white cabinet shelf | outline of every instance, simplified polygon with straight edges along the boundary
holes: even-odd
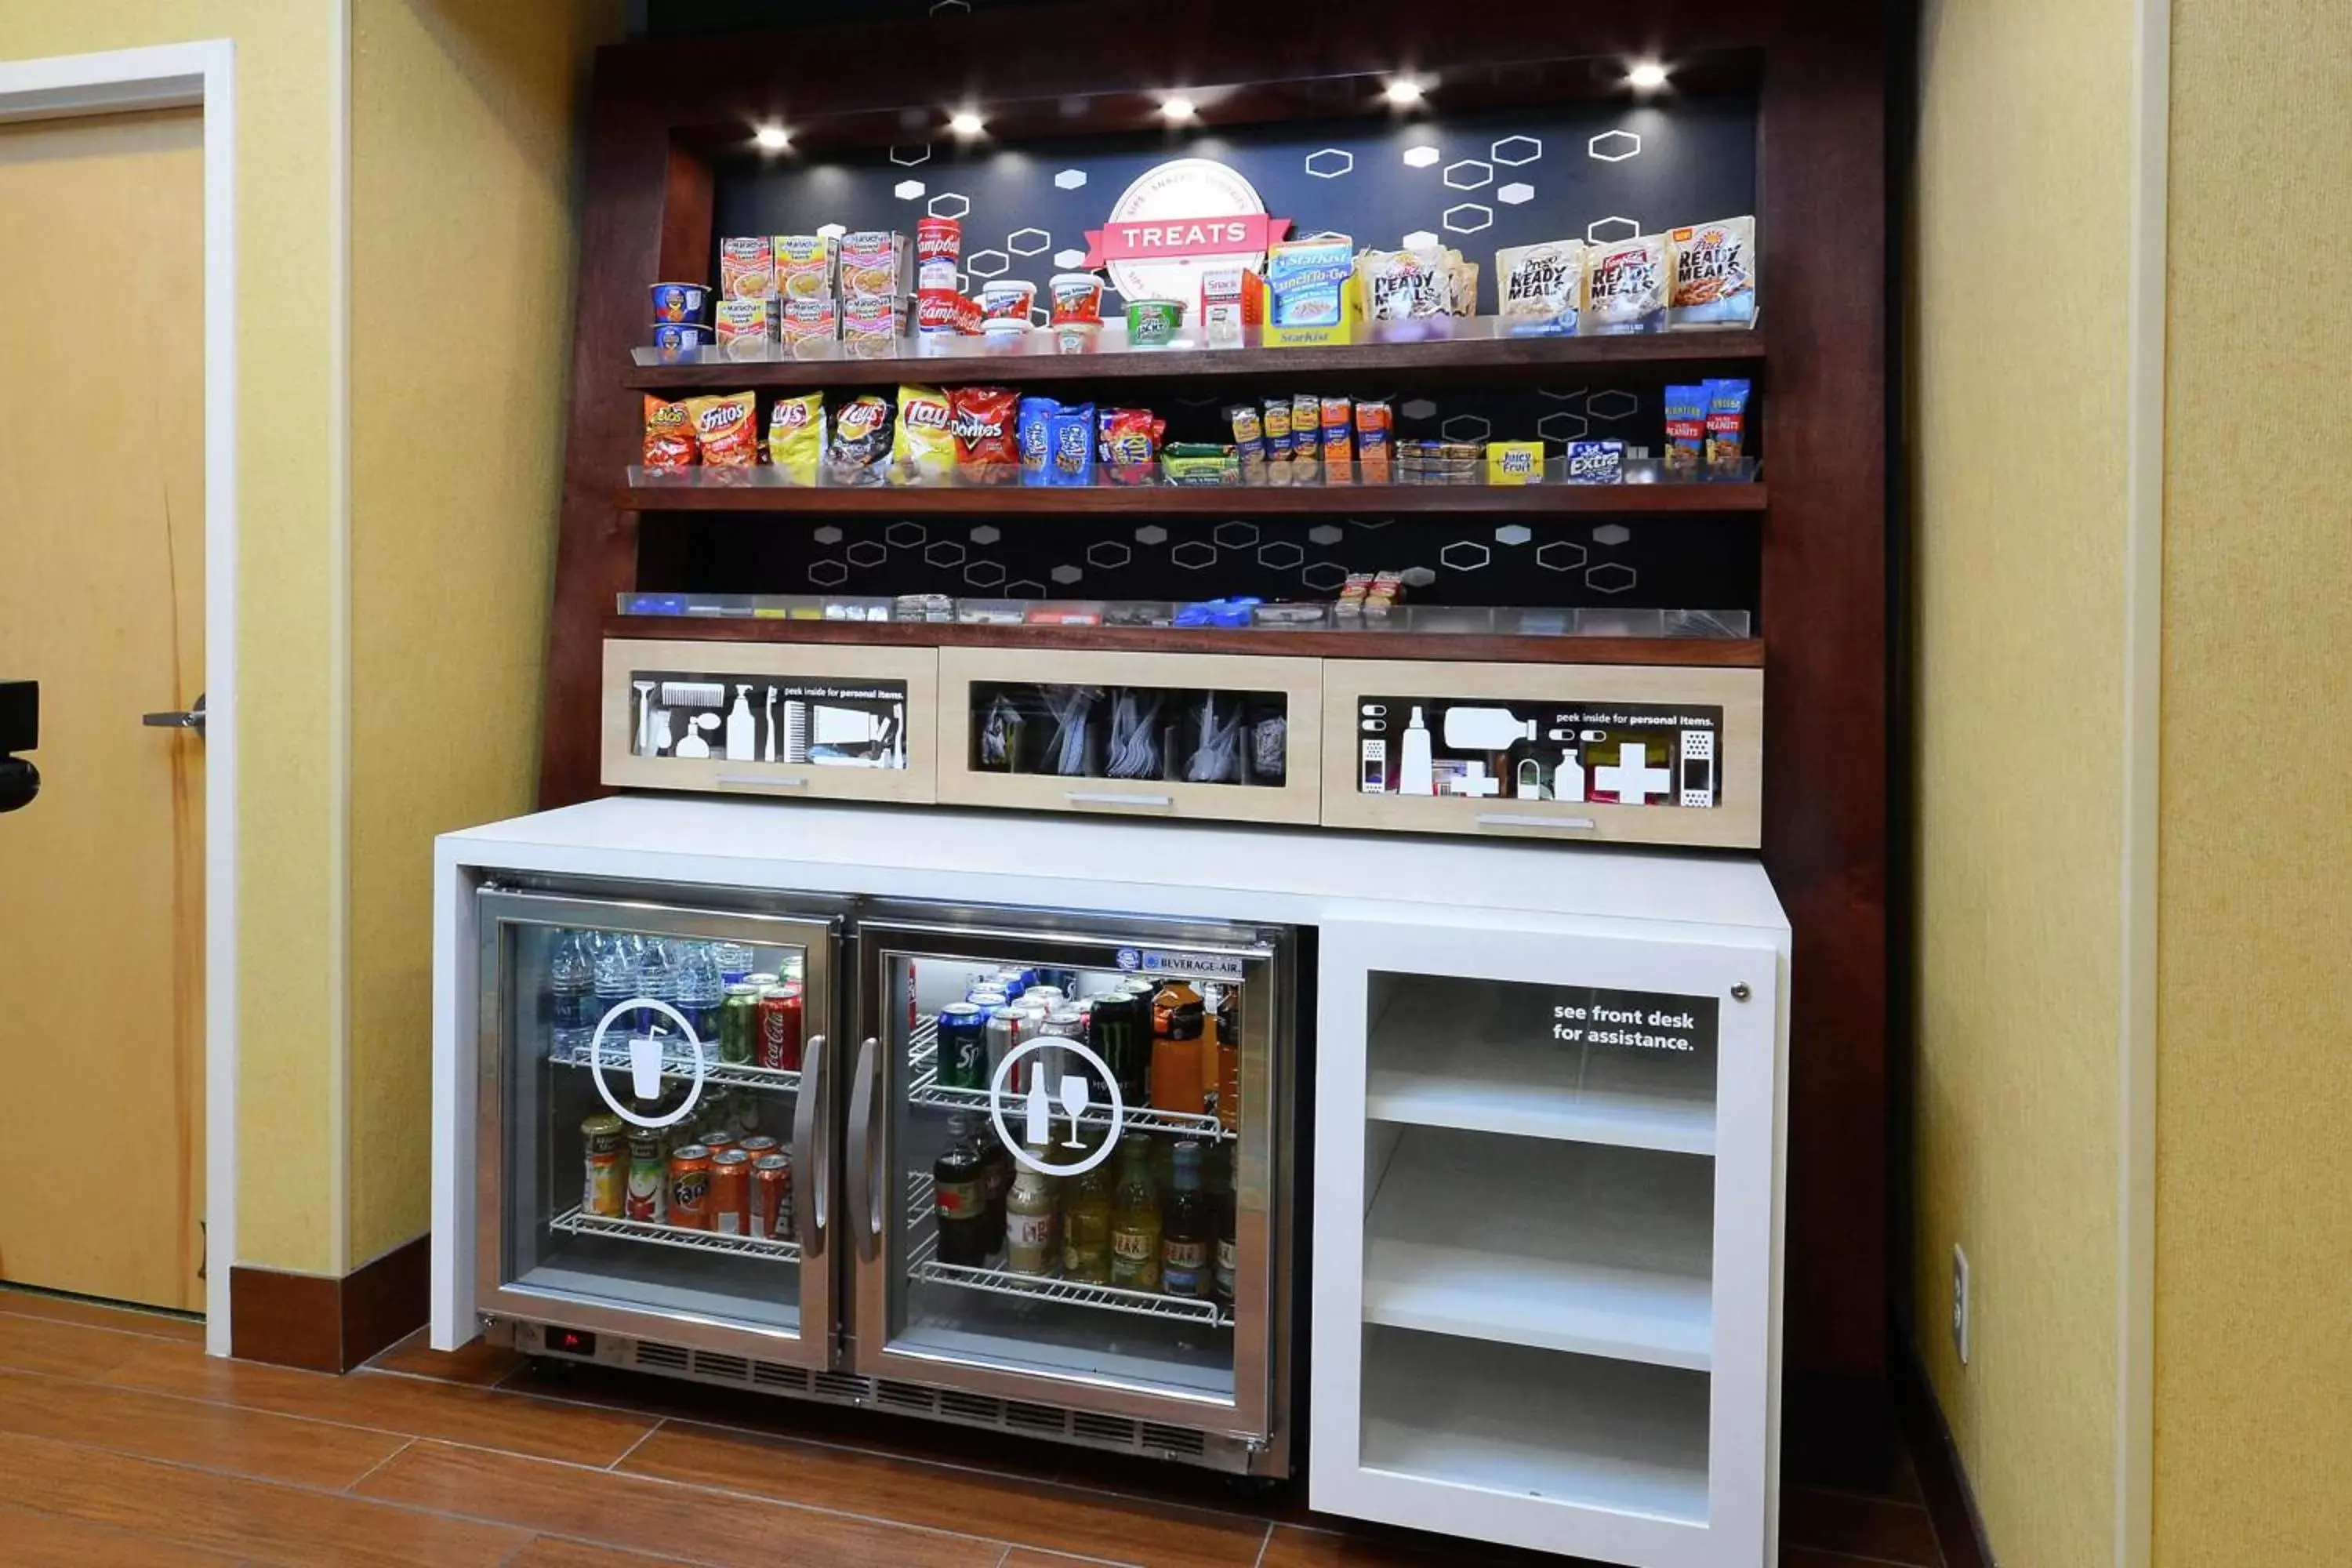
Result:
[[[1710,1268],[1713,1170],[1706,1161],[1577,1145],[1419,1130],[1405,1134],[1386,1170],[1366,1224],[1362,1318],[1365,1322],[1703,1372],[1711,1365],[1713,1332]]]
[[[1619,1513],[1704,1525],[1708,1514],[1708,1381],[1700,1374],[1376,1329],[1367,1338],[1361,1463],[1370,1470]]]
[[[1622,1047],[1566,1046],[1535,1032],[1526,1018],[1498,1018],[1492,988],[1455,979],[1417,976],[1389,981],[1392,994],[1372,1026],[1365,1114],[1372,1120],[1712,1156],[1716,1148],[1715,1052],[1677,1055],[1639,1052]]]

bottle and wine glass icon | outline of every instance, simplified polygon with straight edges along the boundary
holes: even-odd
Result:
[[[1056,1103],[1069,1121],[1069,1133],[1059,1147],[1082,1151],[1087,1147],[1077,1136],[1081,1119],[1091,1102],[1091,1088],[1085,1074],[1064,1072],[1056,1093],[1049,1097],[1045,1085],[1047,1074],[1042,1070],[1030,1073],[1029,1088],[1024,1099],[1024,1142],[1044,1147],[1051,1142],[1052,1113]]]

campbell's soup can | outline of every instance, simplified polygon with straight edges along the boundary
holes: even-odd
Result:
[[[958,331],[958,313],[961,299],[952,288],[944,289],[924,289],[917,294],[916,328],[919,334],[952,334]]]
[[[756,1067],[771,1070],[799,1071],[802,1066],[803,999],[800,986],[782,983],[769,990],[760,1001]]]
[[[779,1240],[789,1238],[793,1226],[789,1158],[781,1152],[765,1154],[753,1162],[751,1178],[751,1236],[761,1238]]]
[[[942,259],[952,262],[959,258],[961,252],[961,225],[958,219],[936,216],[927,216],[918,221],[915,236],[918,264]]]
[[[710,1229],[710,1195],[712,1163],[709,1150],[699,1143],[690,1143],[676,1149],[669,1161],[667,1213],[667,1223],[675,1227],[702,1230]]]
[[[709,1179],[710,1229],[720,1234],[745,1236],[750,1235],[751,1158],[740,1149],[730,1149],[712,1154]]]

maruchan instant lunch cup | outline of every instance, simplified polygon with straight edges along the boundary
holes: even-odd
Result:
[[[702,321],[708,300],[708,291],[702,285],[695,283],[667,282],[653,284],[649,289],[653,320],[658,323],[696,322]]]

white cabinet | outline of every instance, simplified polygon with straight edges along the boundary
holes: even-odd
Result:
[[[1484,925],[1330,921],[1321,930],[1313,1323],[1311,1506],[1333,1513],[1650,1568],[1750,1568],[1774,1561],[1785,927],[1589,919],[1510,921],[1497,914]]]

